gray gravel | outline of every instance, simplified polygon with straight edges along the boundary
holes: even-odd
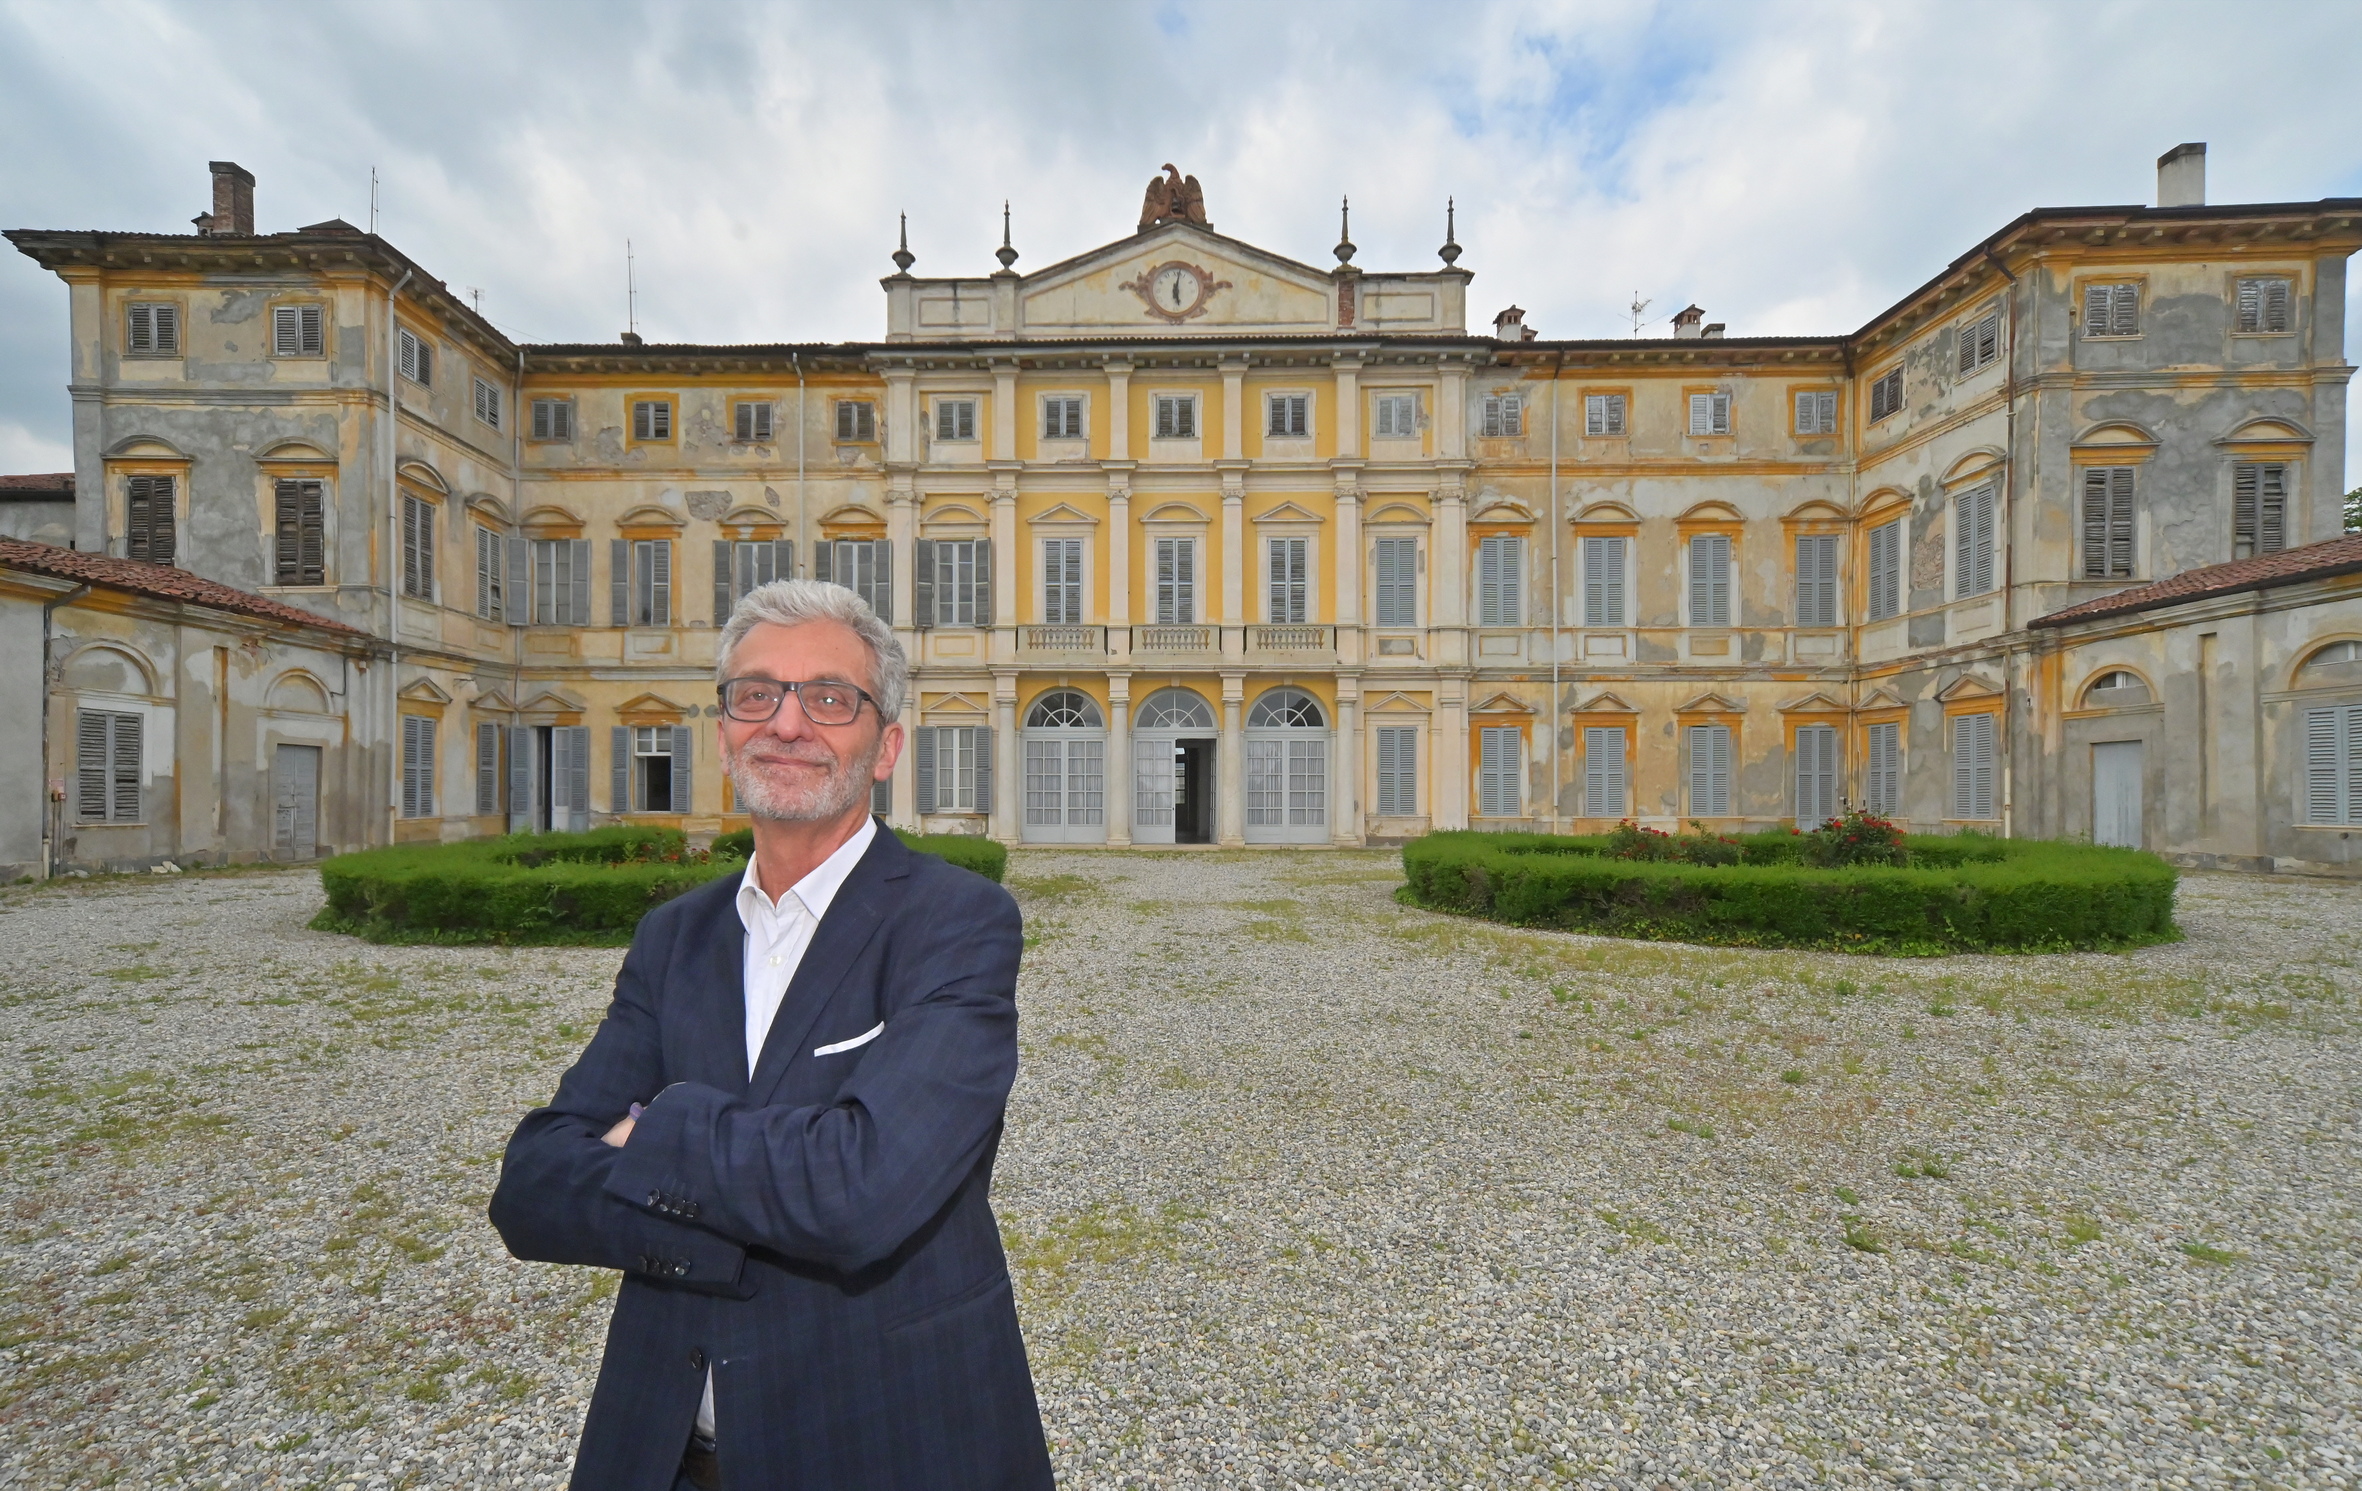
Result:
[[[2362,886],[2192,875],[2182,895],[2188,942],[2129,955],[1897,961],[1695,949],[1513,931],[1399,907],[1390,855],[1023,852],[1011,866],[1035,938],[1023,991],[1025,1056],[997,1189],[1061,1481],[1070,1486],[1977,1485],[2355,1486],[2362,1476],[2356,1121],[2362,1098]],[[0,1108],[0,1486],[546,1486],[562,1483],[604,1326],[611,1278],[508,1261],[481,1218],[501,1142],[586,1038],[620,955],[610,950],[380,949],[303,929],[319,895],[306,873],[115,880],[0,894],[0,1051],[12,1099]]]

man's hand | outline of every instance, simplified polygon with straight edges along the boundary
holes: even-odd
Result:
[[[603,1142],[614,1147],[623,1147],[629,1139],[636,1122],[636,1116],[628,1116],[621,1120],[603,1135]]]

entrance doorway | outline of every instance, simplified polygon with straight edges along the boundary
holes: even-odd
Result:
[[[1174,742],[1174,842],[1203,845],[1214,842],[1214,758],[1216,742],[1210,739],[1185,739]]]
[[[282,860],[309,860],[318,853],[317,813],[319,768],[322,753],[320,747],[282,744],[275,746],[272,771],[273,815],[273,857]]]
[[[1156,690],[1139,703],[1133,740],[1133,841],[1138,844],[1209,843],[1215,840],[1215,715],[1208,700],[1188,689],[1175,686]]]
[[[2093,784],[2092,838],[2095,844],[2140,848],[2143,842],[2142,784],[2143,747],[2140,741],[2103,742],[2092,746]]]

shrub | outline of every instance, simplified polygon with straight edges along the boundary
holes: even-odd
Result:
[[[998,883],[1004,880],[1007,858],[1006,845],[980,835],[915,835],[901,832],[903,841],[914,850],[938,856],[950,864],[984,876]],[[738,860],[752,856],[752,828],[742,828],[719,835],[713,842],[712,851],[717,856],[727,854]]]
[[[1972,950],[2053,950],[2125,947],[2179,937],[2171,917],[2176,872],[2156,856],[2140,851],[2044,841],[1910,836],[1903,841],[1911,863],[1822,868],[1810,862],[1812,836],[1784,832],[1738,837],[1738,862],[1718,865],[1614,858],[1614,838],[1444,832],[1416,839],[1404,849],[1407,898],[1420,905],[1514,923],[1626,936],[1744,946],[1783,946],[1916,955]]]
[[[1827,820],[1806,837],[1810,841],[1805,852],[1810,863],[1823,868],[1839,868],[1855,865],[1905,866],[1911,861],[1904,834],[1892,822],[1855,808],[1837,818]]]

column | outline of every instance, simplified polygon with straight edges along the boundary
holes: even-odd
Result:
[[[1359,710],[1359,676],[1340,673],[1337,679],[1337,719],[1334,733],[1330,800],[1332,841],[1343,846],[1362,843],[1364,832],[1360,792],[1365,754],[1361,745]]]
[[[1014,665],[1016,656],[1017,624],[1024,608],[1018,590],[1017,473],[1012,469],[996,470],[990,524],[992,547],[991,598],[993,615],[978,617],[979,624],[987,628],[986,655],[997,663]]]
[[[887,490],[887,538],[892,555],[890,583],[891,622],[911,659],[915,675],[920,660],[919,641],[914,610],[913,570],[915,563],[915,540],[919,508],[913,472],[890,472]]]
[[[993,682],[994,690],[993,708],[994,756],[992,780],[992,803],[987,832],[1006,843],[1020,839],[1021,803],[1023,776],[1022,749],[1016,725],[1016,676],[1012,673],[995,673]]]
[[[1466,680],[1462,678],[1439,678],[1436,711],[1432,719],[1431,760],[1431,827],[1438,829],[1463,829],[1469,826],[1469,746],[1466,711]]]
[[[903,729],[903,747],[891,780],[889,824],[917,831],[920,826],[916,809],[915,776],[915,732],[919,725],[919,696],[915,676],[906,694],[898,719]]]
[[[1341,667],[1358,667],[1365,655],[1362,633],[1361,590],[1364,568],[1360,521],[1361,492],[1351,474],[1341,471],[1335,489],[1336,524],[1332,565],[1336,651]]]
[[[1217,752],[1217,842],[1225,846],[1243,845],[1244,746],[1243,727],[1243,673],[1221,674],[1221,729]]]
[[[1448,471],[1436,495],[1430,574],[1430,657],[1445,666],[1465,664],[1468,655],[1467,618],[1468,571],[1465,494],[1459,471]]]
[[[1133,573],[1130,559],[1129,464],[1123,469],[1108,473],[1108,520],[1102,557],[1106,567],[1106,610],[1103,620],[1108,629],[1107,648],[1112,657],[1122,659],[1130,656],[1130,583]]]
[[[1109,729],[1106,752],[1106,790],[1107,842],[1111,845],[1129,845],[1134,788],[1129,723],[1129,673],[1112,673],[1108,675],[1109,708]]]
[[[1245,626],[1249,619],[1245,603],[1245,539],[1243,513],[1243,471],[1227,471],[1223,473],[1222,510],[1222,570],[1221,653],[1227,659],[1242,659],[1245,651]]]

